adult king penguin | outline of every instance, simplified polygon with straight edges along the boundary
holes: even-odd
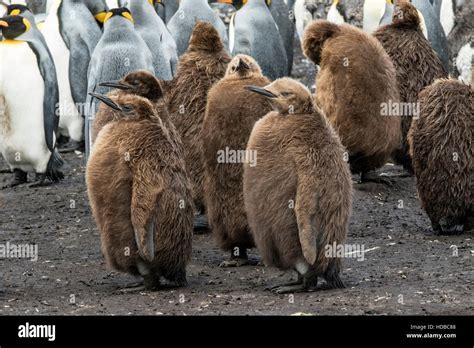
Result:
[[[248,0],[246,4],[236,13],[229,28],[230,48],[233,55],[244,54],[251,56],[257,61],[261,68],[264,76],[272,80],[288,75],[288,61],[284,45],[275,22],[264,0]]]
[[[131,72],[142,69],[154,73],[152,55],[147,45],[134,28],[134,21],[130,11],[126,8],[117,8],[109,11],[106,16],[104,22],[104,32],[93,53],[89,67],[88,80],[88,91],[103,94],[107,93],[107,87],[98,85],[105,81],[119,80]],[[95,114],[95,100],[89,97],[86,106],[86,154],[89,155],[91,122],[93,122]]]
[[[217,30],[226,48],[228,48],[228,40],[227,31],[224,23],[219,17],[211,8],[206,0],[181,0],[177,11],[167,24],[167,26],[177,45],[178,56],[181,56],[187,49],[191,35],[191,34],[197,21],[203,21],[211,23]]]
[[[176,43],[166,27],[162,20],[155,11],[153,6],[156,0],[135,0],[130,2],[129,8],[133,17],[136,29],[147,45],[151,52],[153,57],[153,64],[155,75],[159,78],[165,80],[171,80],[174,76],[176,72],[178,60]]]
[[[104,21],[107,9],[105,0],[84,0],[80,1],[74,0],[54,0],[60,2],[56,11],[51,11],[50,17],[47,21],[54,21],[51,25],[55,26],[57,21],[58,25],[58,29],[65,44],[69,51],[69,75],[71,94],[76,105],[84,105],[87,97],[88,75],[88,69],[92,54],[101,37],[102,33],[100,25]],[[74,17],[70,16],[74,13]]]
[[[63,174],[59,170],[63,163],[62,159],[56,149],[56,135],[59,119],[57,109],[59,99],[56,72],[52,58],[43,37],[34,24],[24,17],[18,15],[3,17],[0,21],[0,26],[2,30],[3,40],[0,45],[0,54],[2,61],[0,68],[0,97],[3,97],[5,104],[5,114],[1,126],[0,149],[4,158],[14,173],[14,179],[9,186],[16,186],[27,182],[27,172],[35,172],[38,181],[31,186],[39,186],[44,184],[46,177],[55,182],[63,178]],[[28,98],[26,103],[24,97]]]

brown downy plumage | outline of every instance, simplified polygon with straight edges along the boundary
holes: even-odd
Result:
[[[94,95],[121,113],[121,117],[109,123],[100,131],[88,162],[86,173],[86,180],[92,212],[101,234],[102,250],[109,266],[118,271],[143,276],[146,288],[154,288],[160,286],[160,276],[177,286],[184,286],[186,282],[186,267],[191,255],[191,243],[193,228],[193,206],[190,182],[185,169],[185,165],[176,143],[158,115],[152,103],[146,99],[135,95],[116,95],[109,97]]]
[[[390,157],[394,150],[400,146],[400,117],[382,115],[383,106],[392,103],[398,103],[399,99],[395,69],[391,60],[381,45],[375,38],[359,29],[349,25],[337,25],[324,20],[317,20],[308,25],[304,35],[303,46],[304,54],[321,67],[316,82],[316,103],[322,110],[339,135],[342,143],[348,150],[351,169],[354,173],[361,173],[364,181],[365,174],[384,165]]]
[[[333,258],[325,256],[326,246],[342,245],[346,238],[352,202],[352,182],[348,164],[344,160],[344,149],[337,135],[322,114],[314,107],[309,90],[300,83],[284,77],[263,88],[251,86],[248,89],[265,96],[277,111],[272,111],[254,125],[248,144],[247,151],[255,151],[257,158],[257,165],[253,167],[245,163],[243,180],[245,208],[255,242],[266,264],[275,266],[283,270],[294,268],[299,273],[302,284],[273,288],[278,293],[312,290],[316,288],[318,275],[324,277],[331,286],[344,287],[339,275],[341,268],[341,258]]]
[[[148,99],[153,103],[159,103],[163,104],[163,89],[157,79],[147,71],[143,70],[138,70],[127,75],[126,77],[119,81],[105,81],[99,84],[103,86],[114,88],[107,96],[134,94]],[[94,143],[99,131],[108,123],[122,118],[121,112],[113,109],[106,105],[101,103],[98,108],[92,129],[92,142]]]
[[[473,86],[453,79],[440,79],[424,89],[419,95],[420,109],[420,118],[414,121],[408,137],[415,175],[417,180],[417,188],[422,207],[430,218],[435,233],[442,234],[456,234],[472,230],[474,213],[474,146],[474,91]]]
[[[413,116],[417,116],[418,107],[417,103],[419,92],[425,87],[431,85],[437,78],[448,77],[442,63],[437,54],[424,36],[420,26],[420,19],[416,8],[406,0],[398,0],[395,6],[392,24],[381,27],[373,34],[383,46],[395,65],[400,95],[400,102],[412,104],[412,114],[402,115],[401,131],[402,137],[401,148],[395,151],[394,158],[398,164],[402,164],[407,171],[412,172],[413,170],[408,150],[407,135],[411,125]]]
[[[167,87],[166,96],[171,119],[182,139],[184,146],[186,164],[193,187],[193,196],[197,210],[203,210],[203,169],[201,155],[201,135],[202,123],[204,118],[208,92],[212,85],[223,77],[230,59],[226,52],[217,30],[208,22],[197,22],[192,34],[187,52],[181,56],[176,77]]]
[[[221,249],[231,252],[231,261],[222,263],[222,267],[247,264],[247,258],[246,249],[254,246],[247,220],[244,207],[242,183],[243,167],[242,162],[224,163],[219,162],[219,158],[227,149],[233,152],[245,152],[249,136],[255,122],[271,110],[271,106],[259,96],[244,89],[246,85],[266,86],[271,81],[264,77],[258,64],[254,59],[246,55],[237,55],[229,64],[225,77],[213,86],[209,91],[206,111],[202,131],[202,142],[204,174],[204,199],[210,226]]]

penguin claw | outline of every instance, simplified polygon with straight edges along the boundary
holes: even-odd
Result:
[[[224,268],[228,268],[246,266],[257,266],[260,262],[259,260],[245,259],[239,258],[235,258],[231,260],[225,260],[220,263],[219,267]]]
[[[274,292],[272,293],[279,294],[295,293],[308,292],[312,292],[316,289],[311,288],[307,288],[305,285],[300,283],[296,285],[278,286],[270,291]]]
[[[384,184],[391,187],[393,184],[392,180],[387,176],[381,175],[377,175],[374,173],[369,174],[367,173],[362,173],[360,183],[364,183],[371,182],[375,183]]]
[[[137,292],[146,290],[146,288],[144,284],[142,283],[133,283],[121,288],[117,289],[117,292],[122,293],[124,294]]]

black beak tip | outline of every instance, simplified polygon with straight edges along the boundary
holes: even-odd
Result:
[[[276,97],[273,93],[269,91],[264,88],[256,86],[250,85],[246,85],[248,86],[244,86],[244,89],[259,94],[268,98],[274,98]]]

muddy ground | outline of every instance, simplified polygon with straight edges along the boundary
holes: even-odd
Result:
[[[320,315],[407,314],[474,314],[474,279],[473,266],[474,248],[471,234],[456,236],[435,236],[417,198],[414,178],[394,178],[392,187],[376,183],[355,184],[353,211],[347,243],[364,245],[365,259],[345,258],[342,277],[347,289],[327,289],[323,280],[317,292],[291,295],[276,295],[265,290],[266,286],[284,282],[295,276],[270,267],[258,266],[224,269],[218,267],[225,255],[216,247],[211,234],[195,235],[192,260],[188,268],[188,288],[123,294],[118,289],[137,280],[133,277],[107,270],[100,249],[99,235],[89,208],[84,178],[85,164],[82,155],[71,153],[66,155],[65,180],[53,186],[38,188],[18,187],[0,191],[0,244],[13,243],[17,244],[34,243],[38,245],[39,260],[13,259],[1,259],[0,315],[40,314],[105,315],[197,315],[224,314],[247,315],[265,314],[272,315],[307,314]],[[297,55],[294,75],[310,86],[314,80],[314,67]],[[381,171],[393,174],[400,172],[400,167],[387,165]],[[0,174],[0,187],[12,178],[10,174]],[[257,250],[252,250],[251,257],[258,258]],[[7,167],[0,159],[0,168]]]

